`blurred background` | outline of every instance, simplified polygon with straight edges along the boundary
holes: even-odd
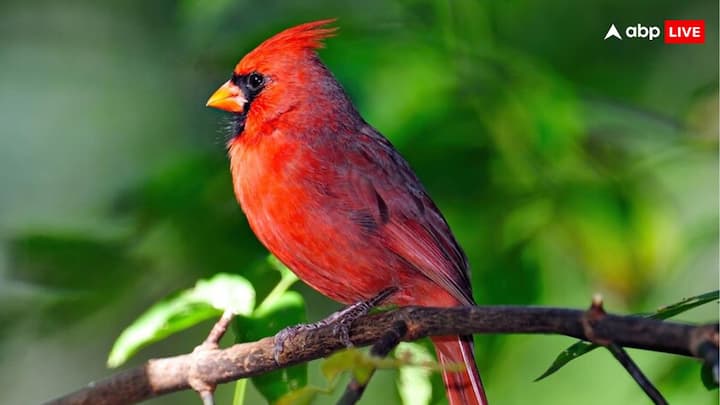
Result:
[[[609,312],[643,312],[718,288],[718,3],[714,1],[515,1],[497,2],[412,0],[347,2],[317,0],[300,2],[223,0],[29,1],[0,1],[0,392],[0,402],[11,404],[37,403],[113,373],[104,366],[109,349],[121,331],[155,301],[217,272],[240,273],[254,283],[260,297],[277,281],[267,277],[266,252],[255,239],[233,197],[224,148],[224,113],[204,108],[208,96],[226,79],[239,58],[278,30],[303,22],[338,16],[339,36],[328,40],[320,55],[340,80],[365,118],[391,140],[410,162],[449,221],[472,263],[474,295],[480,304],[529,304],[585,308],[594,292],[602,293]],[[649,404],[639,388],[605,351],[596,351],[540,382],[532,382],[572,340],[554,336],[477,336],[477,355],[492,404]],[[691,359],[631,350],[637,362],[672,404],[717,404],[717,392],[707,392],[700,382],[700,365]],[[661,40],[602,40],[610,25],[660,25],[664,19],[705,19],[705,45],[665,45]],[[141,351],[130,363],[191,351],[212,325],[205,323]],[[396,403],[395,371],[381,371],[370,384],[364,403]],[[294,288],[306,297],[309,320],[318,320],[340,307],[298,283]],[[717,321],[717,304],[710,304],[682,315],[679,320]],[[152,401],[159,404],[198,403],[194,393],[184,392]],[[220,403],[229,403],[231,384],[219,388]],[[326,386],[313,363],[311,382]],[[257,393],[250,391],[247,404],[261,401]],[[315,403],[332,403],[332,397],[320,397]]]

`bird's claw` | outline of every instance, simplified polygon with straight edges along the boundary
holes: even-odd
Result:
[[[281,365],[279,360],[284,348],[285,341],[296,334],[300,331],[310,329],[316,324],[300,324],[298,325],[290,326],[285,328],[281,330],[275,335],[274,340],[273,357],[277,365]]]
[[[347,321],[345,320],[341,320],[333,326],[333,334],[338,337],[346,348],[351,348],[354,346],[350,338],[350,328],[352,324],[352,320]]]
[[[398,290],[395,288],[389,288],[382,291],[367,301],[361,301],[349,306],[342,310],[332,314],[327,318],[317,322],[309,324],[302,324],[284,328],[275,335],[274,340],[273,356],[276,364],[280,365],[280,356],[283,352],[285,341],[296,334],[300,331],[313,330],[332,325],[333,335],[337,336],[346,347],[350,348],[354,346],[350,338],[350,327],[355,320],[369,313],[370,310],[381,303]]]

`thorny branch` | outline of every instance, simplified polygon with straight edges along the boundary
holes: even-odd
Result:
[[[591,306],[586,313],[584,321],[584,326],[586,330],[586,335],[597,344],[604,345],[627,371],[653,402],[655,405],[667,405],[667,402],[663,396],[644,374],[630,356],[625,349],[611,341],[605,340],[601,341],[593,337],[593,328],[592,323],[596,322],[606,316],[601,296],[594,295]]]
[[[695,325],[657,320],[634,316],[623,316],[582,310],[540,307],[504,306],[477,306],[451,308],[406,307],[360,318],[353,323],[349,337],[354,346],[367,346],[388,338],[388,346],[393,344],[388,331],[403,330],[402,341],[411,341],[427,336],[518,333],[529,334],[561,334],[608,346],[627,347],[694,357],[709,363],[715,370],[718,366],[718,324]],[[346,347],[341,337],[334,333],[334,327],[330,325],[316,330],[302,330],[284,340],[284,348],[276,364],[274,356],[274,338],[268,337],[255,342],[236,344],[225,349],[209,347],[179,356],[150,360],[143,365],[111,376],[65,396],[52,400],[48,404],[121,404],[137,402],[176,391],[191,389],[199,383],[196,379],[201,378],[205,387],[213,387],[218,384],[263,374],[277,369],[327,356]],[[405,325],[398,330],[399,323]]]

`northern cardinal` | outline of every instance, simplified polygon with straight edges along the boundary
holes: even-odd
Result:
[[[466,256],[452,234],[446,221],[407,162],[384,136],[364,121],[341,86],[317,55],[323,39],[334,35],[335,29],[326,26],[335,20],[321,20],[287,29],[266,40],[243,58],[234,68],[231,78],[210,97],[206,105],[233,113],[233,133],[228,145],[234,191],[254,233],[267,248],[305,282],[331,299],[347,304],[370,300],[389,288],[396,289],[387,302],[400,306],[413,305],[441,307],[474,305]],[[486,404],[486,398],[474,359],[471,336],[432,337],[440,363],[446,366],[442,372],[450,404]],[[457,364],[464,364],[464,369],[457,371]]]

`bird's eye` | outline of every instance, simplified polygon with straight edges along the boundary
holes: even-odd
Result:
[[[262,87],[264,85],[265,79],[260,73],[254,72],[247,76],[246,83],[248,89],[252,92],[258,92]]]

